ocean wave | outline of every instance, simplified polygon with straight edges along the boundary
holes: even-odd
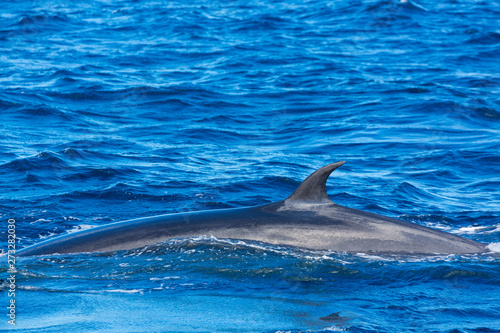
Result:
[[[340,159],[348,162],[328,180],[328,195],[339,204],[408,221],[480,241],[498,253],[499,194],[497,189],[500,166],[498,121],[500,117],[498,94],[498,9],[492,2],[457,1],[434,3],[426,0],[374,1],[211,2],[200,0],[192,2],[89,2],[66,5],[24,1],[6,2],[0,20],[0,87],[0,217],[16,220],[17,244],[22,247],[68,232],[134,218],[179,212],[265,204],[286,198],[312,170]],[[318,252],[233,240],[216,240],[207,235],[121,252],[18,258],[20,330],[115,330],[158,331],[321,331],[406,332],[493,331],[498,325],[498,255],[411,256]],[[6,290],[7,283],[0,280],[0,289]],[[6,237],[1,242],[5,259]]]

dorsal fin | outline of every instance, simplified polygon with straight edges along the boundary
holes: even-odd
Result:
[[[286,201],[299,201],[311,203],[322,203],[331,202],[331,201],[327,194],[326,187],[326,182],[330,174],[336,169],[345,163],[345,161],[341,161],[339,162],[333,163],[323,167],[317,170],[308,177],[305,180],[293,193],[293,194],[286,199]]]

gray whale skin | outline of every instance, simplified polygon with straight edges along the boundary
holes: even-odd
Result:
[[[342,206],[331,201],[326,192],[326,182],[330,174],[345,162],[341,161],[322,167],[310,175],[287,199],[273,203],[253,207],[180,213],[141,218],[110,224],[56,237],[28,247],[18,251],[17,256],[23,256],[91,252],[101,252],[134,249],[179,237],[212,236],[221,239],[248,240],[307,249],[359,253],[412,254],[463,254],[488,252],[487,245],[441,231],[383,216]]]

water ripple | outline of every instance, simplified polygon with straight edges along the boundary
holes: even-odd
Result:
[[[348,160],[328,181],[328,192],[337,203],[437,228],[489,244],[499,244],[500,101],[498,7],[495,3],[464,0],[439,2],[376,0],[370,1],[212,2],[201,0],[192,2],[136,1],[55,3],[21,1],[5,3],[0,19],[0,185],[0,216],[15,219],[21,247],[51,236],[139,216],[263,204],[286,198],[311,171],[333,161]],[[242,331],[306,331],[345,330],[369,332],[456,332],[494,331],[498,325],[498,258],[492,257],[386,258],[363,254],[304,253],[298,250],[193,238],[128,252],[21,260],[19,301],[30,306],[23,308],[23,329],[100,331],[111,328],[140,331]],[[185,318],[196,318],[200,326],[193,321],[187,330]]]

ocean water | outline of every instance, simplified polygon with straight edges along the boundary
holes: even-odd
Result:
[[[0,241],[4,253],[8,244],[8,219],[14,219],[18,249],[50,237],[126,219],[178,212],[252,206],[285,199],[315,168],[344,159],[347,163],[332,174],[327,187],[331,199],[340,204],[451,232],[486,244],[500,252],[500,5],[494,1],[445,0],[441,1],[216,1],[29,1],[4,2],[0,11]],[[9,288],[6,256],[2,258],[0,329],[4,331],[42,332],[500,332],[500,260],[490,255],[384,256],[311,251],[202,236],[191,239],[178,239],[136,250],[111,253],[16,258],[16,326],[8,323]]]

